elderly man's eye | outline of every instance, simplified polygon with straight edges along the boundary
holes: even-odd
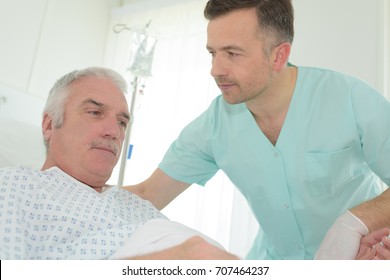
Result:
[[[121,127],[126,128],[128,123],[127,121],[123,121],[119,120],[118,123]]]
[[[87,111],[88,114],[95,116],[100,116],[102,113],[100,111],[94,110],[90,110],[92,111]]]

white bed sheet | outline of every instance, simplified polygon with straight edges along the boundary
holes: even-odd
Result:
[[[194,236],[200,236],[210,243],[224,250],[224,249],[219,243],[205,235],[180,223],[164,219],[154,219],[147,222],[135,231],[129,240],[110,257],[110,259],[123,259],[147,254],[160,251],[180,244],[181,243]]]

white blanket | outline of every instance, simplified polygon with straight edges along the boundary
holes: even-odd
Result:
[[[123,259],[131,257],[138,256],[160,251],[177,245],[194,236],[200,236],[207,240],[210,243],[222,249],[224,248],[215,241],[199,232],[193,229],[187,227],[182,224],[164,219],[154,219],[149,221],[135,231],[130,239],[120,248],[119,248],[115,254],[111,256],[111,259]]]

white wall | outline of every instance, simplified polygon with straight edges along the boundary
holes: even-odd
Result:
[[[55,80],[64,73],[76,68],[103,64],[107,33],[112,26],[108,26],[110,9],[124,4],[135,3],[149,5],[169,3],[177,0],[101,0],[0,0],[0,83],[29,93],[45,100],[48,91]],[[385,73],[390,66],[389,56],[384,55],[388,50],[389,45],[384,43],[385,33],[389,35],[389,28],[384,28],[384,13],[390,14],[390,6],[387,0],[293,0],[296,16],[296,35],[291,58],[292,62],[301,65],[312,65],[336,69],[362,78],[389,96],[389,77]]]
[[[390,16],[390,5],[388,0],[292,0],[295,12],[295,27],[296,33],[290,62],[300,65],[323,67],[345,72],[365,80],[384,94],[390,97],[390,89],[385,85],[389,84],[390,76],[386,74],[390,66],[389,51],[389,41],[390,35],[389,19],[384,18]],[[123,0],[123,3],[139,9],[143,6],[145,10],[157,0]],[[158,0],[159,6],[177,2],[177,0]]]
[[[295,11],[295,21],[296,35],[291,58],[292,62],[302,65],[315,66],[329,68],[345,72],[365,80],[382,92],[384,91],[383,54],[385,50],[383,45],[384,25],[383,7],[385,0],[293,0]]]
[[[24,91],[41,98],[45,99],[50,88],[56,79],[62,75],[74,69],[94,65],[101,65],[103,60],[110,10],[113,7],[118,5],[120,0],[19,0],[0,0],[0,83]]]

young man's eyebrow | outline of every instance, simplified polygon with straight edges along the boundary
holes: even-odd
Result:
[[[234,50],[243,52],[245,50],[240,47],[236,45],[229,45],[219,48],[219,50],[226,51]],[[206,49],[209,51],[214,51],[214,49],[212,47],[208,46],[206,46]]]

